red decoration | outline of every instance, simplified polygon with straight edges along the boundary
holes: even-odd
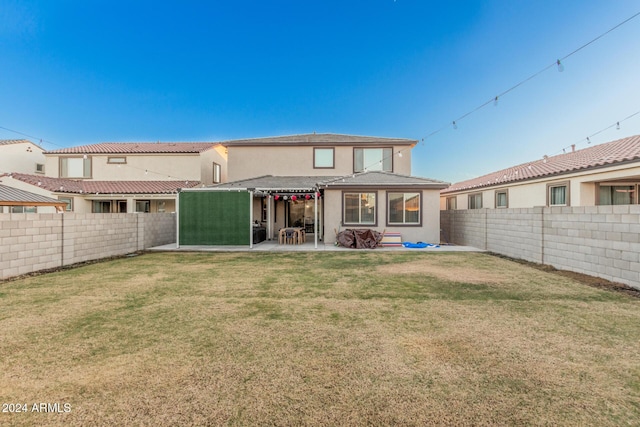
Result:
[[[322,197],[321,196],[321,195],[318,191],[316,194],[317,199],[318,198]]]
[[[279,200],[280,197],[277,193],[274,197],[274,200]]]
[[[296,201],[297,200],[297,196],[293,195],[291,198],[291,200]]]
[[[308,201],[311,197],[311,195],[307,194],[305,196],[306,201],[307,199]]]

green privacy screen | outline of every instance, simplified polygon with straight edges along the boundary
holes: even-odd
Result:
[[[191,192],[179,192],[179,245],[249,245],[251,228],[250,219],[250,192],[195,191]]]

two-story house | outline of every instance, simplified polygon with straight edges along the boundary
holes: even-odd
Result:
[[[2,178],[3,184],[50,197],[66,202],[66,211],[101,213],[137,212],[175,212],[175,201],[178,188],[189,188],[223,182],[226,178],[226,149],[219,144],[209,142],[199,143],[158,143],[104,143],[66,148],[44,152],[43,174],[35,174],[9,169],[10,174]]]
[[[267,238],[273,239],[281,227],[304,227],[308,239],[323,240],[327,243],[333,243],[337,232],[346,228],[367,228],[381,231],[401,233],[406,241],[439,242],[439,191],[449,185],[445,182],[411,176],[411,150],[418,141],[405,139],[315,133],[311,134],[227,141],[220,144],[227,149],[229,182],[205,188],[183,190],[180,195],[179,218],[179,245],[246,244],[250,241],[248,224],[255,221],[266,229]]]

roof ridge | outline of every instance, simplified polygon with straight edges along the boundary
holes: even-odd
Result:
[[[546,155],[538,159],[505,168],[452,184],[449,188],[443,190],[442,193],[448,193],[465,190],[489,187],[527,180],[538,179],[543,177],[575,172],[593,167],[615,164],[640,158],[640,135],[631,136],[595,145],[566,153],[561,153],[551,156]]]

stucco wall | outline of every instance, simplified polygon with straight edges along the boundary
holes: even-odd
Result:
[[[456,197],[457,209],[468,209],[468,195],[476,193],[483,193],[483,208],[495,208],[495,191],[508,191],[508,208],[528,208],[547,205],[547,185],[570,181],[570,206],[597,206],[596,189],[596,182],[613,182],[627,179],[631,182],[638,182],[637,178],[640,174],[640,165],[633,163],[583,171],[576,173],[566,174],[540,179],[495,186],[487,189],[471,189],[454,193],[442,194],[440,198],[440,210],[446,210],[446,198],[451,197]]]
[[[442,238],[455,244],[472,246],[512,257],[553,266],[557,268],[586,274],[629,285],[640,289],[640,204],[617,206],[562,207],[519,209],[489,209],[458,211],[441,211]]]
[[[158,214],[88,214],[67,213],[63,214],[0,214],[0,279],[46,269],[59,267],[85,261],[126,254],[151,247],[175,242],[176,232],[175,215],[170,213]]]
[[[325,244],[334,244],[336,240],[335,232],[349,228],[366,228],[375,230],[379,232],[397,232],[401,233],[403,241],[434,243],[439,243],[440,227],[440,213],[438,204],[439,190],[422,190],[422,226],[393,226],[387,225],[387,209],[386,205],[387,197],[387,191],[395,192],[402,191],[409,191],[413,192],[417,190],[394,190],[377,190],[377,226],[364,226],[342,225],[342,190],[325,190],[325,209],[324,213],[325,225]],[[365,190],[348,190],[352,191],[367,191]]]
[[[36,171],[36,164],[45,164],[45,156],[42,154],[43,150],[33,143],[26,142],[24,143],[6,144],[0,145],[0,174],[7,173],[39,174]]]
[[[229,181],[233,181],[267,175],[282,176],[341,176],[353,173],[353,146],[335,146],[335,167],[331,169],[313,169],[314,147],[310,146],[294,147],[290,146],[278,147],[271,146],[263,147],[252,147],[230,146],[228,157],[228,174]],[[402,157],[394,155],[393,163],[394,173],[406,175],[411,175],[411,159],[410,150],[405,150]],[[393,147],[394,153],[406,147]]]

